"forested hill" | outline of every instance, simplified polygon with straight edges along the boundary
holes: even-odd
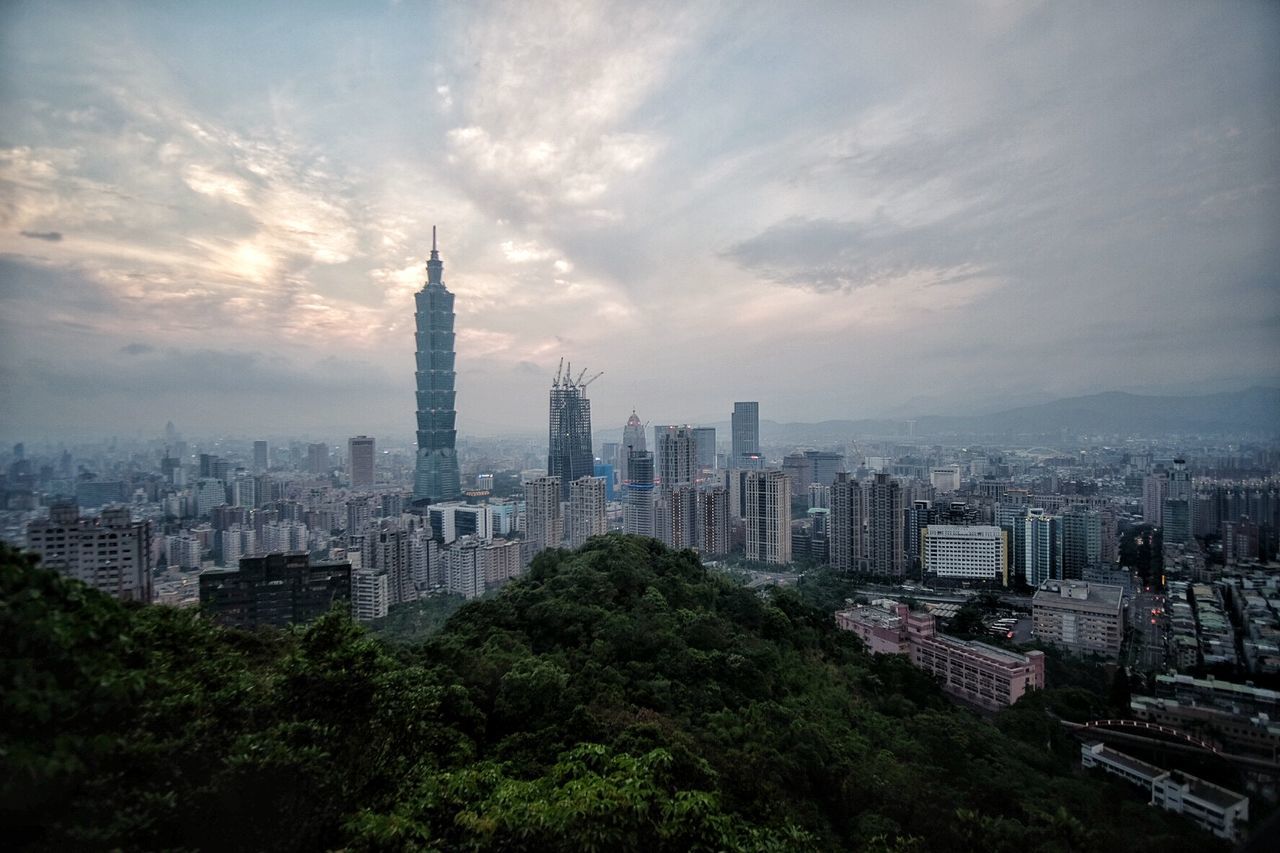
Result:
[[[1216,849],[1213,839],[1146,805],[1128,788],[1074,771],[1076,746],[1047,718],[1040,693],[988,723],[945,702],[932,683],[900,659],[869,657],[826,616],[785,591],[766,599],[704,570],[693,553],[668,551],[652,540],[610,535],[574,552],[544,552],[525,579],[460,610],[429,643],[407,649],[384,644],[338,613],[301,630],[248,633],[219,629],[189,610],[124,606],[4,552],[0,557],[0,752],[3,759],[3,836],[9,849],[472,850],[830,850],[1001,851],[1057,850],[1200,851]]]

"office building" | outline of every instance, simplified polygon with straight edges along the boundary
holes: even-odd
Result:
[[[1143,518],[1146,523],[1158,527],[1163,527],[1163,505],[1168,496],[1169,486],[1168,475],[1163,471],[1157,471],[1145,476],[1143,482]]]
[[[347,470],[348,480],[352,488],[371,488],[375,483],[375,438],[361,435],[348,439],[348,461]]]
[[[1019,583],[1025,583],[1027,578],[1026,565],[1026,534],[1027,530],[1026,523],[1028,508],[1026,504],[1001,502],[996,504],[994,512],[995,524],[1006,532],[1010,553],[1010,575],[1012,580]]]
[[[978,581],[1004,586],[1008,584],[1008,563],[1007,534],[996,526],[964,526],[941,524],[930,524],[923,529],[921,540],[922,568],[925,573],[934,575],[940,580]]]
[[[569,523],[569,545],[573,548],[579,548],[591,537],[605,534],[607,530],[605,482],[602,478],[592,477],[583,477],[571,483],[568,519]]]
[[[839,452],[829,451],[808,450],[804,452],[811,464],[811,483],[823,486],[830,486],[835,480],[843,465],[844,458]]]
[[[571,363],[563,373],[557,372],[550,391],[548,456],[547,475],[558,479],[561,490],[559,501],[568,501],[571,483],[581,477],[592,476],[594,471],[590,403],[586,395],[586,388],[599,374],[584,382],[585,370],[576,377],[572,375]]]
[[[118,599],[148,603],[152,600],[151,526],[149,521],[133,522],[127,507],[105,508],[98,518],[81,518],[75,504],[55,504],[50,509],[49,518],[31,521],[27,528],[27,548],[39,556],[42,566],[79,581]]]
[[[802,452],[795,452],[783,457],[782,469],[787,475],[791,482],[791,495],[807,495],[808,489],[813,480],[813,460]]]
[[[874,574],[901,576],[905,570],[904,526],[905,518],[901,485],[884,473],[877,473],[866,483],[864,501],[866,517],[866,549],[867,570]]]
[[[562,490],[560,478],[556,476],[534,478],[524,486],[526,509],[526,538],[533,543],[536,550],[559,547],[563,538],[563,525],[561,497]]]
[[[745,503],[746,559],[755,561],[783,565],[791,563],[791,479],[781,470],[748,471],[745,482]]]
[[[625,487],[623,506],[623,528],[625,533],[652,537],[656,536],[654,481],[654,460],[652,452],[644,451],[631,451],[628,457],[629,479]]]
[[[622,443],[618,451],[618,469],[620,477],[622,483],[630,482],[631,477],[628,467],[628,459],[631,452],[643,452],[647,450],[644,425],[639,419],[637,413],[633,410],[624,427]]]
[[[352,565],[348,562],[325,562],[312,564],[306,552],[294,553],[276,553],[243,558],[238,569],[212,569],[201,574],[199,580],[201,609],[217,622],[231,627],[250,628],[266,625],[280,627],[312,621],[330,610],[336,604],[350,608]]]
[[[716,430],[712,427],[693,427],[696,460],[695,467],[700,470],[712,470],[717,469]]]
[[[329,452],[327,444],[323,443],[309,443],[307,449],[307,469],[309,473],[316,475],[326,475],[330,473]]]
[[[454,295],[446,288],[442,277],[443,265],[436,246],[436,231],[433,225],[431,254],[427,264],[427,282],[415,295],[416,398],[417,444],[413,497],[415,503],[429,503],[456,500],[461,496],[460,477],[456,453],[456,387]]]
[[[1048,580],[1039,585],[1032,599],[1034,636],[1078,655],[1096,654],[1111,660],[1118,658],[1123,636],[1123,591],[1121,587],[1066,580]]]
[[[253,473],[257,474],[261,474],[267,471],[269,467],[268,442],[264,440],[255,440],[253,443]]]
[[[829,562],[832,567],[846,571],[861,571],[864,566],[863,491],[860,483],[843,472],[838,474],[831,487],[829,529],[828,536]]]
[[[256,508],[260,503],[257,492],[257,481],[254,475],[239,468],[235,473],[232,485],[232,504],[239,507]]]
[[[731,457],[729,462],[730,468],[756,468],[755,458],[760,456],[759,403],[754,401],[735,402],[731,418]]]

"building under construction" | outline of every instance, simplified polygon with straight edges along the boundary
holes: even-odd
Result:
[[[590,410],[590,403],[585,392],[587,386],[602,374],[598,373],[584,380],[586,369],[574,377],[570,365],[565,365],[563,359],[552,384],[550,395],[549,428],[548,476],[560,478],[561,501],[569,501],[571,483],[580,477],[593,475],[594,459]]]

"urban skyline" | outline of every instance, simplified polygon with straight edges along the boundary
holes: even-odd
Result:
[[[1093,391],[1203,392],[1277,383],[1276,254],[1277,11],[1264,3],[1172,7],[1140,3],[1101,11],[1061,5],[869,10],[823,7],[800,19],[778,12],[582,6],[569,25],[555,7],[369,10],[337,27],[264,8],[250,26],[239,10],[44,5],[6,10],[4,173],[13,204],[0,240],[2,393],[0,436],[133,434],[169,419],[262,434],[311,429],[382,435],[395,428],[410,360],[403,342],[432,222],[447,222],[459,280],[460,430],[475,435],[539,429],[541,382],[564,352],[610,373],[594,399],[598,420],[613,423],[635,408],[657,423],[721,420],[703,388],[800,420],[975,411]],[[461,49],[425,62],[417,57],[420,31]],[[198,32],[237,33],[235,55]]]

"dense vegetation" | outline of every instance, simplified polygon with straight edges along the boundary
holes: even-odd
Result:
[[[188,609],[125,606],[5,553],[0,555],[0,800],[7,844],[35,849],[542,850],[914,850],[927,851],[1210,850],[1215,842],[1180,820],[1149,808],[1127,787],[1073,771],[1077,746],[1046,713],[1046,703],[1070,704],[1054,694],[1034,695],[990,722],[947,704],[930,681],[899,658],[871,658],[826,615],[785,590],[763,597],[704,570],[693,553],[668,551],[655,541],[614,535],[593,540],[578,552],[545,552],[525,579],[459,610],[429,642],[411,647],[385,644],[338,612],[291,632],[222,630]]]
[[[464,596],[457,594],[446,594],[424,598],[417,601],[392,606],[387,616],[372,622],[368,628],[383,641],[399,644],[420,643],[438,632],[455,612],[467,602]]]

